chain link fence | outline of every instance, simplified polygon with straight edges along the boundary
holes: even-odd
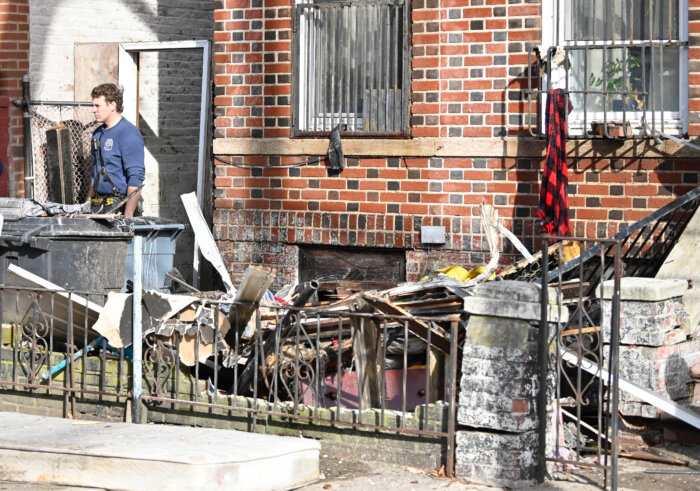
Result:
[[[69,103],[30,105],[33,167],[34,171],[34,194],[35,200],[41,203],[49,202],[48,170],[46,160],[46,131],[57,126],[63,126],[69,129],[71,148],[70,152],[71,158],[73,180],[72,185],[76,203],[81,203],[87,200],[93,165],[92,159],[90,154],[92,134],[99,124],[94,118],[89,104]]]

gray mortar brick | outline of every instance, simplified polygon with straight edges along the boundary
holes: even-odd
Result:
[[[465,431],[458,431],[456,437],[456,476],[473,481],[501,487],[516,488],[534,485],[536,476],[537,432],[533,431],[519,434],[498,433],[500,434]]]
[[[476,393],[466,394],[460,394],[457,418],[459,424],[472,427],[501,431],[522,432],[536,429],[538,424],[535,400],[514,399],[507,396],[494,396]],[[517,412],[513,411],[516,403],[528,412]]]
[[[489,360],[497,360],[506,363],[532,363],[536,362],[536,352],[504,348],[496,346],[491,347],[487,346],[465,345],[463,351],[463,355]]]
[[[648,390],[654,391],[657,389],[654,385],[654,356],[655,350],[654,348],[638,346],[619,346],[619,376]],[[635,402],[641,402],[641,399],[625,391],[619,391],[619,397],[620,403]],[[604,364],[607,366],[609,362],[609,346],[604,346]]]
[[[632,301],[620,301],[620,343],[631,345],[662,346],[666,343],[666,334],[681,326],[685,315],[682,300],[678,297],[652,302]],[[610,301],[604,300],[602,304],[602,326],[604,342],[610,343],[612,305]]]

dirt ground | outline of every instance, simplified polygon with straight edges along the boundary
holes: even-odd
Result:
[[[346,459],[342,460],[322,453],[320,461],[321,481],[299,489],[306,491],[334,490],[351,491],[365,491],[370,489],[415,491],[438,490],[458,491],[465,490],[499,490],[503,489],[437,476],[430,471],[375,462],[358,462]],[[685,462],[687,465],[672,465],[627,458],[619,458],[618,490],[677,491],[696,491],[700,489],[700,445],[669,444],[653,448],[655,456]],[[603,481],[600,473],[580,468],[556,473],[542,485],[524,489],[541,490],[578,490],[601,489]],[[89,489],[67,486],[55,486],[37,483],[23,483],[0,481],[0,490],[44,491],[55,490],[87,491]],[[98,488],[88,488],[93,491]]]
[[[328,455],[321,454],[321,468],[322,478],[320,482],[301,488],[305,491],[333,490],[354,491],[364,491],[368,489],[427,490],[492,490],[501,489],[434,475],[429,471],[374,462],[357,462],[345,459],[341,460]],[[669,444],[652,448],[654,453],[648,453],[650,458],[658,457],[686,463],[686,465],[674,465],[628,458],[619,458],[618,489],[661,491],[695,491],[700,489],[700,445]],[[578,490],[602,488],[603,478],[600,472],[578,468],[556,473],[543,484],[527,489],[550,490]]]

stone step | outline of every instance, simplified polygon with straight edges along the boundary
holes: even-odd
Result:
[[[271,490],[296,488],[318,480],[320,444],[314,440],[258,434],[227,430],[159,425],[84,421],[0,412],[0,480],[9,481],[132,490],[153,489],[226,489]]]

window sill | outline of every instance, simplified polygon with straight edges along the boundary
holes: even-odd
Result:
[[[534,158],[543,157],[545,153],[545,138],[425,138],[403,139],[358,139],[344,138],[342,142],[344,154],[349,157],[411,157],[470,158],[474,157],[493,158]],[[571,140],[567,142],[567,153],[570,157],[589,158],[622,158],[689,157],[698,158],[698,153],[676,142],[664,140],[658,145],[653,139],[619,140],[595,139],[597,140]],[[213,151],[215,155],[321,156],[327,154],[329,142],[328,138],[318,139],[267,138],[219,138],[213,140]]]

